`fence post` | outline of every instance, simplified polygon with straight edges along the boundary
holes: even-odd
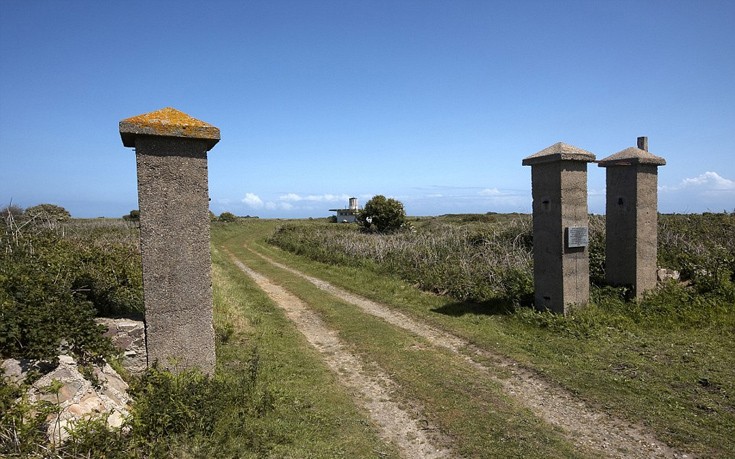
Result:
[[[652,289],[656,286],[657,252],[657,177],[658,167],[666,164],[666,160],[648,152],[648,138],[639,136],[637,143],[639,148],[632,147],[621,151],[599,161],[598,166],[606,168],[606,280],[609,284],[617,286],[629,286],[633,288],[636,298],[640,299],[645,291]]]
[[[146,342],[149,366],[157,361],[163,368],[175,371],[197,368],[210,375],[215,370],[215,353],[212,298],[207,153],[220,139],[219,129],[172,108],[164,109],[122,120],[118,125],[124,147],[135,147],[137,171],[146,332]]]
[[[595,161],[593,153],[562,143],[558,143],[522,160],[522,165],[532,166],[533,224],[535,308],[542,310],[550,310],[557,313],[566,313],[572,308],[588,305],[589,300],[589,275],[587,185],[587,163]]]

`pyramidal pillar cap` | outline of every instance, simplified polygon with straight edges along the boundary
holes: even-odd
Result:
[[[216,127],[203,121],[194,118],[180,111],[170,107],[148,113],[139,115],[122,120],[119,124],[119,130],[124,147],[135,147],[135,139],[139,136],[155,136],[181,138],[196,139],[207,141],[207,151],[220,141],[220,130]]]
[[[595,155],[588,151],[566,144],[562,142],[558,142],[522,160],[523,166],[532,166],[538,164],[561,161],[570,161],[595,162]]]
[[[666,164],[665,158],[660,157],[652,154],[647,151],[634,147],[630,147],[605,158],[598,162],[598,167],[621,166],[628,166],[641,164],[648,165],[662,166]]]

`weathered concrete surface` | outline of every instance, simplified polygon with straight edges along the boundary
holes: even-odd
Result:
[[[655,287],[657,282],[657,167],[665,164],[665,160],[646,151],[636,148],[628,148],[601,160],[598,165],[606,168],[606,281],[612,285],[633,287],[637,298],[641,297],[644,292]]]
[[[164,109],[159,111],[121,121],[119,130],[125,146],[134,145],[136,150],[142,257],[147,349],[149,365],[157,361],[162,367],[176,371],[197,367],[206,373],[213,373],[215,365],[215,349],[212,319],[212,300],[208,185],[207,152],[219,140],[219,129],[173,109]]]
[[[587,247],[568,247],[566,236],[568,229],[577,227],[588,228],[587,195],[587,163],[595,160],[595,156],[590,152],[562,143],[557,143],[523,160],[523,164],[532,167],[535,308],[543,310],[549,310],[559,313],[566,313],[572,308],[586,305],[589,300],[589,256]]]

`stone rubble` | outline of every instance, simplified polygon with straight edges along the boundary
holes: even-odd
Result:
[[[75,424],[81,419],[91,419],[101,416],[106,418],[107,425],[111,428],[120,428],[129,414],[128,405],[131,399],[127,393],[128,385],[110,365],[106,363],[101,367],[93,366],[94,382],[87,379],[79,370],[77,363],[73,357],[61,354],[57,367],[33,383],[27,393],[29,402],[36,403],[43,400],[58,405],[58,413],[51,414],[47,419],[47,437],[53,443],[60,443],[67,439]],[[5,378],[12,383],[17,384],[23,382],[33,364],[28,361],[21,361],[14,359],[9,359],[2,362]],[[54,384],[60,384],[58,391],[48,390]]]
[[[74,357],[61,354],[57,368],[47,362],[22,359],[8,359],[1,362],[2,376],[8,382],[15,385],[22,385],[30,372],[45,374],[41,378],[34,382],[27,392],[29,402],[48,401],[58,406],[58,414],[51,414],[47,420],[47,436],[52,443],[60,443],[67,439],[76,421],[103,416],[110,428],[120,428],[129,414],[128,407],[131,399],[127,392],[128,385],[109,364],[92,367],[93,377],[97,381],[90,381],[80,371]],[[111,339],[114,345],[123,355],[122,365],[130,374],[141,374],[146,368],[147,360],[144,322],[125,319],[113,319],[101,318],[96,321],[109,329],[105,334]],[[49,387],[55,383],[60,386],[58,391],[50,391]]]

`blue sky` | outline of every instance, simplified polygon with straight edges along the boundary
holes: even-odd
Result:
[[[530,212],[530,168],[520,165],[523,158],[559,141],[591,151],[600,159],[636,144],[636,136],[649,136],[650,151],[669,162],[659,170],[659,209],[664,212],[734,211],[735,195],[735,1],[365,1],[130,1],[121,2],[0,0],[0,153],[3,158],[0,203],[27,206],[48,202],[64,206],[76,217],[119,216],[138,206],[134,150],[123,147],[117,126],[121,119],[171,106],[220,128],[222,139],[209,154],[211,210],[270,217],[322,217],[354,195],[363,203],[376,193],[401,199],[410,215],[476,212]],[[590,211],[604,213],[604,168],[589,166]]]

